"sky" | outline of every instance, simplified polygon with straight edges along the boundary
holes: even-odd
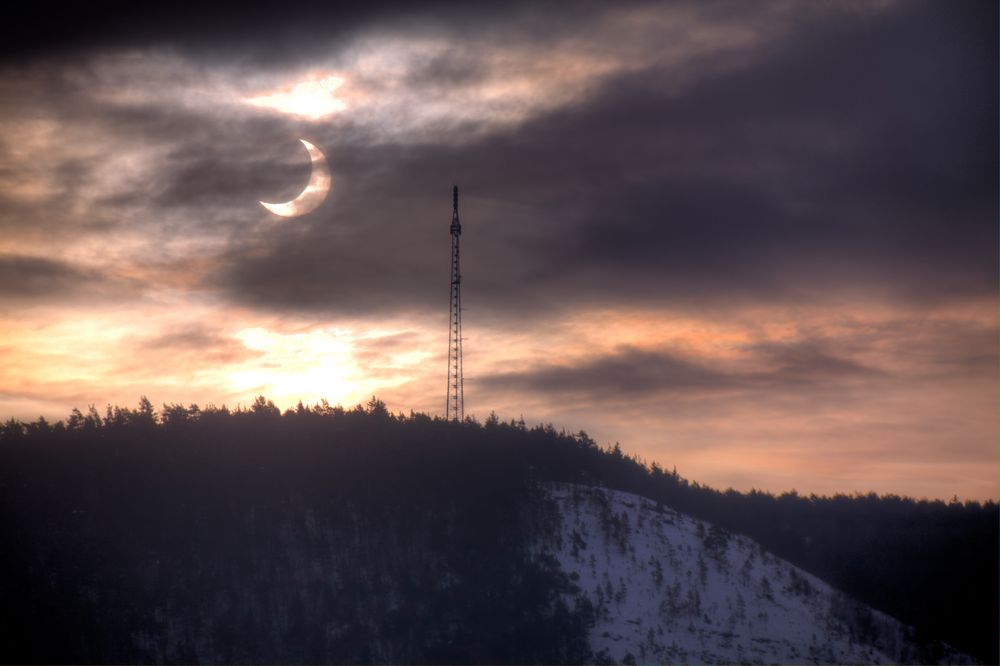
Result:
[[[377,394],[393,412],[445,414],[452,185],[460,187],[466,413],[580,431],[712,487],[828,494],[875,491],[933,498],[998,499],[998,309],[997,8],[994,2],[910,2],[365,3],[347,9],[290,2],[259,8],[223,3],[209,9],[185,3],[123,8],[89,2],[56,17],[26,3],[12,11],[0,48],[0,417],[64,419],[73,407],[176,403],[246,405],[261,393],[283,408],[324,399],[350,407]],[[303,139],[325,153],[332,187],[318,209],[297,217],[278,217],[258,203],[292,200],[311,177]]]

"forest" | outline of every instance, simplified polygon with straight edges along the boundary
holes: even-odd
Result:
[[[63,422],[7,420],[0,428],[0,519],[7,546],[0,551],[0,638],[6,663],[273,663],[575,663],[603,660],[589,651],[586,639],[594,608],[564,601],[574,585],[554,563],[528,548],[544,481],[574,482],[633,492],[748,538],[864,602],[909,624],[928,640],[941,640],[989,664],[998,662],[998,508],[996,502],[944,502],[878,494],[821,496],[712,489],[623,452],[620,445],[600,446],[584,432],[568,433],[496,418],[451,422],[421,414],[391,414],[377,398],[350,410],[322,403],[285,411],[262,397],[246,408],[168,404],[158,411],[143,397],[138,407],[76,410]]]

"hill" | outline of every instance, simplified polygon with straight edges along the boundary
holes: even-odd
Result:
[[[912,628],[853,599],[771,553],[748,538],[735,535],[631,493],[571,484],[554,484],[549,491],[555,519],[541,538],[540,552],[555,552],[561,567],[596,609],[588,637],[592,649],[621,663],[821,663],[846,664],[923,663],[974,663],[972,659],[939,642],[919,642]]]
[[[825,498],[714,491],[623,454],[618,446],[604,450],[583,433],[569,435],[517,422],[451,423],[418,414],[392,416],[377,399],[352,411],[323,405],[281,413],[263,398],[246,411],[166,405],[159,415],[146,400],[136,409],[76,412],[63,424],[7,422],[0,430],[0,523],[10,545],[2,554],[0,631],[5,660],[20,662],[579,662],[607,657],[592,633],[602,618],[580,592],[581,571],[554,550],[539,552],[539,531],[555,482],[616,489],[758,541],[760,547],[916,629],[907,641],[931,649],[941,640],[986,662],[996,662],[997,504],[927,502],[875,495]]]

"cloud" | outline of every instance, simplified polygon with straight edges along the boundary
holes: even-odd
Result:
[[[112,291],[115,286],[107,277],[95,271],[81,268],[65,262],[40,257],[17,255],[0,255],[0,299],[25,302],[54,301],[67,300],[75,297],[92,296],[99,293],[103,290]]]
[[[623,349],[615,354],[585,361],[576,365],[559,364],[545,365],[525,372],[509,372],[480,377],[478,384],[488,389],[537,391],[548,394],[585,394],[595,401],[614,402],[638,395],[646,397],[667,392],[699,393],[731,389],[740,385],[739,378],[706,367],[668,352],[653,352],[636,349]]]
[[[205,325],[180,325],[171,330],[152,336],[124,342],[133,346],[136,358],[141,358],[143,363],[148,365],[161,363],[187,367],[191,366],[216,367],[240,363],[261,355],[260,352],[247,348],[239,339],[226,335]]]
[[[314,76],[276,92],[245,98],[243,101],[249,104],[311,119],[316,121],[345,109],[347,103],[335,97],[334,91],[344,83],[343,78],[335,76]]]
[[[861,379],[870,380],[884,376],[886,373],[877,368],[867,366],[852,359],[836,355],[831,350],[825,349],[822,341],[817,339],[809,339],[791,342],[769,342],[759,343],[748,347],[747,351],[761,359],[771,369],[755,376],[756,380],[762,383],[787,389],[793,386],[806,386],[832,381],[836,382]]]
[[[366,26],[330,40],[317,61],[344,78],[345,111],[323,125],[270,116],[241,103],[248,95],[300,81],[307,63],[279,58],[266,70],[241,61],[240,32],[211,59],[182,39],[174,49],[92,50],[74,67],[43,60],[9,78],[4,87],[24,119],[8,125],[0,155],[4,196],[0,224],[14,237],[59,239],[89,265],[127,238],[132,262],[183,270],[195,254],[216,267],[202,287],[254,308],[334,314],[438,309],[451,184],[461,185],[468,297],[487,318],[537,317],[568,307],[637,304],[693,309],[763,301],[796,304],[864,297],[932,304],[995,295],[996,195],[993,106],[974,102],[996,68],[966,66],[987,42],[944,38],[967,33],[977,17],[916,4],[859,7],[849,11],[770,5],[719,14],[715,5],[596,5],[569,18],[547,5],[482,10],[499,20],[479,23],[476,11],[438,15],[431,6],[413,9],[427,21],[368,23],[381,13],[348,13]],[[334,187],[320,211],[283,227],[273,226],[256,201],[287,201],[307,182],[309,166],[296,142],[301,135],[322,148],[330,160]],[[900,44],[919,44],[925,66],[916,67]],[[552,28],[545,42],[527,28],[541,20]],[[44,123],[26,112],[43,104],[52,110]],[[26,155],[42,156],[36,167],[25,170]]]
[[[681,397],[685,400],[697,400],[722,394],[796,391],[814,388],[828,388],[829,384],[884,376],[884,372],[825,350],[815,339],[805,341],[760,343],[744,348],[745,356],[736,363],[722,359],[664,349],[649,350],[625,346],[610,354],[584,358],[575,363],[545,364],[522,371],[502,372],[479,377],[475,385],[491,392],[530,392],[548,396],[571,395],[576,400],[582,399],[595,406],[637,399],[643,402],[662,400],[668,396]]]
[[[69,6],[55,15],[36,6],[24,4],[13,7],[8,18],[20,29],[5,31],[2,53],[9,59],[51,53],[72,54],[97,50],[168,46],[185,50],[209,58],[234,52],[253,58],[258,65],[266,64],[268,56],[281,61],[302,56],[302,51],[313,52],[324,43],[401,7],[399,3],[376,0],[363,6],[346,7],[314,2],[286,2],[278,6],[221,3],[210,7],[184,2],[165,4],[148,3],[141,6],[117,3],[96,3],[87,7]],[[426,7],[429,3],[404,3],[410,7]],[[261,40],[266,40],[266,46],[259,46]]]
[[[724,66],[725,53],[673,67],[654,62],[605,76],[582,99],[523,119],[515,128],[476,134],[463,143],[359,145],[334,131],[326,139],[335,181],[331,202],[304,233],[269,242],[266,250],[237,248],[227,257],[228,270],[218,276],[234,299],[258,307],[313,309],[328,312],[438,307],[448,213],[447,188],[454,181],[461,186],[468,301],[503,319],[589,304],[665,303],[684,308],[764,301],[792,304],[861,297],[935,304],[996,294],[996,156],[982,148],[997,142],[990,107],[973,102],[993,79],[990,67],[967,68],[961,40],[938,37],[940,28],[958,34],[968,27],[955,18],[942,25],[936,12],[924,6],[903,5],[864,21],[844,15],[745,50],[739,68]],[[915,69],[896,45],[923,42],[935,66]],[[952,103],[924,104],[929,92]],[[685,85],[673,80],[683,70]]]

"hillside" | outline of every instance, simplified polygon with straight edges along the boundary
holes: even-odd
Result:
[[[621,663],[822,663],[845,664],[923,663],[974,663],[973,659],[939,643],[919,644],[912,628],[841,593],[815,577],[765,551],[759,544],[631,493],[571,484],[554,484],[549,491],[556,519],[540,541],[540,551],[555,553],[562,569],[595,607],[595,621],[588,636],[592,650]]]
[[[282,413],[261,398],[248,410],[172,406],[76,412],[63,424],[8,422],[0,427],[0,526],[10,547],[0,550],[0,634],[4,661],[28,663],[364,663],[368,662],[567,663],[631,657],[670,661],[744,657],[752,662],[767,639],[766,656],[782,662],[790,655],[786,637],[804,659],[866,661],[869,648],[883,654],[878,660],[963,661],[964,656],[936,648],[941,640],[988,663],[996,662],[997,504],[925,502],[878,496],[819,498],[717,492],[626,456],[617,446],[603,449],[583,433],[569,435],[519,422],[450,423],[418,414],[391,416],[377,400],[351,411],[324,405]],[[806,643],[781,632],[783,609],[804,617],[809,602],[834,611],[801,626]],[[607,487],[608,515],[575,495],[565,484]],[[811,630],[839,620],[848,640],[811,639]],[[819,578],[879,611],[843,602]],[[595,587],[606,572],[612,585],[602,601]],[[746,607],[731,631],[725,629],[742,597]],[[621,558],[602,560],[614,542],[625,546]],[[594,521],[616,527],[606,544]],[[662,591],[656,588],[654,552],[659,552]],[[916,628],[904,632],[883,611]],[[745,582],[739,572],[754,552]],[[773,599],[766,597],[761,579],[766,575]]]

